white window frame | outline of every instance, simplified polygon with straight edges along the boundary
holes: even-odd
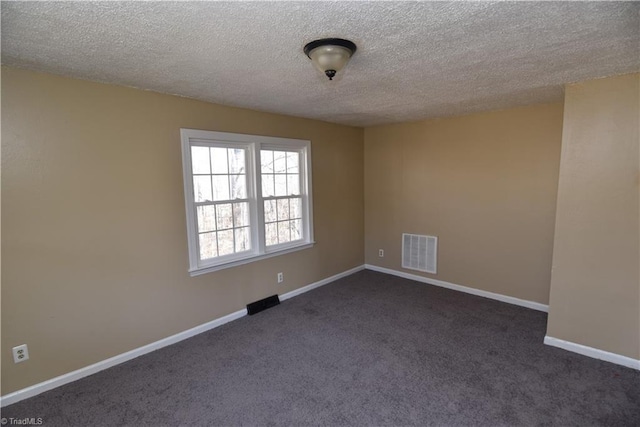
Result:
[[[200,130],[181,128],[182,159],[189,258],[189,274],[195,276],[260,260],[312,247],[315,243],[313,235],[313,223],[311,149],[311,141],[305,140]],[[191,146],[211,146],[246,148],[247,180],[247,197],[249,201],[249,207],[251,250],[246,252],[230,254],[201,261],[199,255],[196,205],[193,187],[193,177],[191,159]],[[299,171],[301,180],[300,187],[300,196],[302,200],[302,239],[267,247],[265,241],[264,200],[262,193],[260,150],[274,150],[298,151],[300,155]]]

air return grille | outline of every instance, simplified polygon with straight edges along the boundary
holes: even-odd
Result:
[[[433,236],[426,236],[403,233],[402,250],[402,267],[405,268],[436,274],[437,268],[437,237]]]

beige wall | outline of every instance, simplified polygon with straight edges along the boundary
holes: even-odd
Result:
[[[208,104],[189,99],[8,68],[2,69],[2,395],[150,343],[243,308],[248,303],[275,293],[281,294],[363,264],[363,129]],[[314,213],[316,246],[310,249],[193,278],[189,277],[179,129],[183,127],[306,139],[312,140]],[[21,364],[12,363],[11,347],[25,343],[29,345],[31,360]],[[276,272],[284,271],[285,283],[276,284]]]
[[[638,359],[640,358],[640,314],[639,187],[640,153],[639,148],[640,74],[635,74],[574,84],[566,87],[562,150],[555,234],[548,335],[557,338]]]
[[[243,308],[245,304],[274,293],[280,294],[365,263],[400,270],[400,239],[403,232],[438,235],[440,239],[438,274],[424,276],[546,304],[552,282],[548,335],[636,358],[640,357],[639,175],[638,119],[639,75],[600,80],[568,86],[565,104],[540,105],[453,118],[358,129],[314,121],[209,104],[194,100],[2,67],[2,395],[158,340]],[[318,243],[314,248],[194,278],[189,277],[179,131],[184,127],[312,140],[315,236]],[[32,360],[18,365],[12,363],[11,346],[28,343]],[[281,270],[286,280],[279,286],[274,278]]]
[[[562,104],[550,104],[437,120],[365,128],[365,260],[367,264],[401,270],[401,236],[403,232],[439,236],[438,275],[433,275],[407,270],[412,273],[492,292],[542,303],[548,302],[562,123]],[[385,249],[385,258],[378,258],[378,249]]]

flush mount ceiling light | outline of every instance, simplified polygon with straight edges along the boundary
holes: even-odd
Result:
[[[319,70],[326,74],[331,81],[336,73],[342,69],[346,65],[350,58],[355,52],[357,48],[355,44],[348,40],[336,38],[327,38],[313,41],[307,44],[304,48],[304,52],[312,61]]]

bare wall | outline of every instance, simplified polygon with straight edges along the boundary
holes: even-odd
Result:
[[[640,114],[640,73],[568,85],[566,89],[564,113],[564,124],[556,222],[548,331],[549,336],[640,360],[640,188],[640,144],[639,140]]]
[[[367,264],[401,270],[401,236],[403,232],[439,236],[438,275],[407,271],[461,285],[541,303],[548,303],[562,124],[562,104],[548,104],[477,114],[468,116],[365,128],[365,260]],[[378,258],[378,249],[385,249],[385,258]]]
[[[363,129],[209,104],[189,99],[8,68],[2,68],[2,391],[3,395],[155,341],[243,308],[247,303],[275,293],[281,294],[363,264]],[[314,213],[316,246],[310,249],[193,278],[189,277],[179,129],[183,127],[312,140]],[[31,360],[21,364],[12,363],[11,347],[25,343],[29,345]],[[285,283],[276,285],[276,272],[284,271]]]

